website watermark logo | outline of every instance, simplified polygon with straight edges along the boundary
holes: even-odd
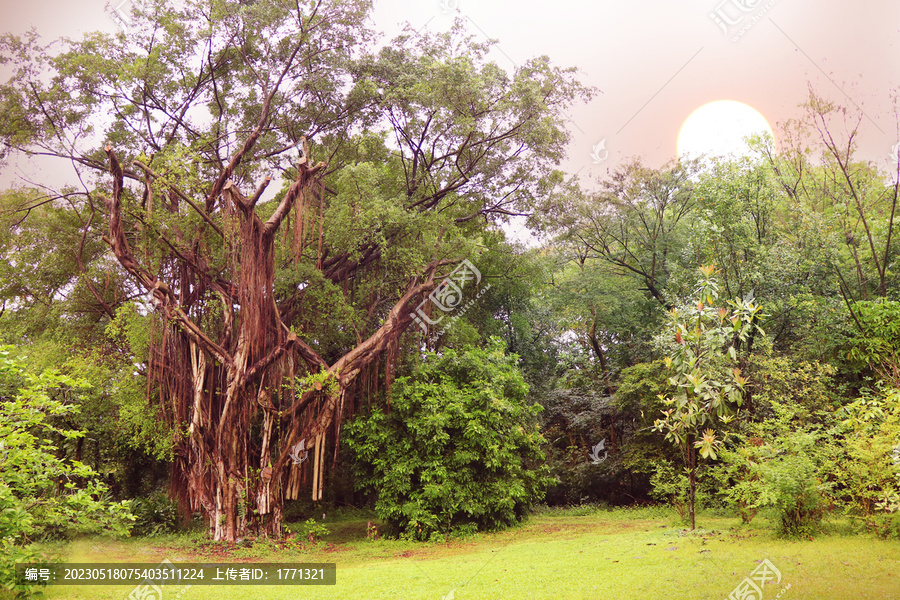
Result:
[[[772,583],[777,584],[781,583],[782,577],[781,573],[770,560],[764,559],[758,567],[747,577],[728,595],[727,600],[763,600],[763,587],[768,583]],[[780,598],[784,592],[791,588],[791,584],[787,584],[786,586],[782,587],[774,598]]]
[[[591,462],[594,464],[600,464],[608,458],[608,452],[605,451],[605,438],[596,445],[592,447],[592,451],[590,454]],[[604,451],[604,453],[602,457],[599,456],[600,451]]]
[[[592,147],[592,152],[590,156],[593,160],[593,164],[600,164],[608,158],[609,152],[605,149],[606,137],[597,144]]]
[[[442,12],[446,14],[459,11],[459,0],[440,0],[439,4]]]
[[[131,9],[131,0],[123,0],[114,7],[108,7],[107,11],[112,19],[123,33],[127,34],[132,24],[130,15]]]
[[[177,586],[167,585],[159,585],[148,579],[146,582],[138,585],[129,593],[125,600],[176,600],[182,597],[191,586],[190,584],[186,585],[176,593],[171,590]],[[167,558],[158,565],[157,570],[161,570],[172,571],[175,567],[174,563]],[[164,589],[168,591],[164,595]]]
[[[887,154],[886,159],[889,165],[891,164],[896,165],[900,160],[900,141],[892,146],[889,153]]]
[[[779,0],[767,0],[764,4],[762,0],[721,0],[709,15],[713,21],[731,41],[736,42],[760,20]]]
[[[491,286],[490,284],[479,289],[478,294],[463,306],[463,289],[468,285],[473,284],[477,286],[481,282],[482,274],[469,260],[465,259],[431,293],[416,308],[415,312],[409,314],[427,336],[430,327],[442,326],[439,337],[445,333]],[[435,319],[434,308],[443,313]]]
[[[302,438],[290,451],[289,455],[294,465],[301,465],[308,457],[309,451],[306,447],[306,438]]]

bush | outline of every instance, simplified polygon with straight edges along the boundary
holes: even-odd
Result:
[[[649,430],[664,405],[658,396],[668,389],[664,362],[642,363],[622,370],[619,385],[613,397],[604,396],[595,379],[588,378],[580,369],[577,376],[564,378],[543,397],[543,436],[552,441],[546,448],[547,463],[556,482],[547,490],[546,503],[553,505],[576,505],[599,502],[616,505],[648,500],[650,488],[649,479],[660,460],[678,458],[677,451]],[[592,446],[605,439],[606,460],[595,464],[590,457]]]
[[[833,437],[833,432],[825,432],[818,426],[802,427],[793,422],[793,413],[774,400],[772,405],[778,416],[763,423],[749,424],[745,435],[735,435],[738,442],[735,447],[722,452],[715,476],[719,483],[720,495],[726,502],[737,509],[744,523],[749,523],[760,507],[774,507],[779,520],[777,528],[778,534],[787,537],[809,536],[817,531],[830,506],[829,493],[833,484],[828,481],[827,474],[833,463],[835,451],[830,444],[822,443]]]
[[[895,510],[891,512],[878,512],[871,515],[866,519],[866,525],[869,530],[873,532],[879,537],[885,539],[900,539],[900,512]]]
[[[330,531],[323,524],[316,522],[315,518],[310,518],[301,525],[299,536],[310,543],[317,544],[326,536],[330,534]]]
[[[744,441],[736,449],[726,448],[720,452],[721,463],[714,469],[713,476],[718,482],[719,497],[730,507],[737,511],[743,524],[749,524],[757,513],[760,505],[762,485],[760,481],[760,473],[759,464],[768,456],[768,451],[763,445],[763,440],[757,437],[743,438],[735,436]]]
[[[83,434],[59,427],[59,421],[77,410],[69,401],[78,390],[87,386],[86,382],[70,378],[50,370],[37,375],[25,372],[21,361],[10,358],[11,347],[0,348],[0,585],[15,592],[18,598],[27,598],[36,594],[34,587],[15,578],[15,564],[25,562],[39,562],[43,559],[34,548],[33,542],[52,536],[56,537],[79,533],[110,531],[119,535],[127,535],[131,517],[128,502],[114,503],[109,501],[107,487],[97,479],[98,474],[82,463],[58,458],[58,448],[49,440],[53,438],[74,439]]]
[[[376,408],[369,417],[359,417],[348,425],[344,439],[356,460],[358,487],[378,492],[375,511],[394,533],[419,541],[458,533],[471,533],[473,524],[480,530],[497,530],[523,519],[549,483],[547,466],[536,467],[544,458],[539,448],[543,439],[534,420],[541,407],[527,404],[528,388],[516,366],[516,356],[505,356],[501,343],[494,340],[489,350],[473,349],[463,352],[448,350],[442,355],[429,354],[414,376],[400,379],[395,384],[389,414]]]
[[[794,418],[803,423],[831,421],[833,411],[839,406],[840,398],[835,392],[836,385],[835,381],[836,369],[828,364],[815,361],[800,361],[777,355],[755,355],[750,358],[748,369],[751,381],[752,401],[748,408],[757,422],[777,416],[771,404],[773,400],[784,405],[790,406],[794,413]]]
[[[667,408],[661,397],[670,396],[674,391],[673,387],[668,381],[668,372],[664,361],[658,360],[651,363],[640,363],[622,370],[620,382],[614,396],[614,407],[626,428],[621,445],[622,467],[633,473],[654,473],[660,460],[676,460],[680,458],[679,452],[657,434],[652,426],[657,417]]]
[[[611,435],[613,411],[609,398],[602,395],[592,381],[590,385],[582,382],[574,386],[565,377],[557,387],[544,394],[541,401],[542,405],[543,436],[555,442],[545,446],[546,462],[556,482],[547,492],[547,502],[553,504],[578,504],[600,500],[611,501],[622,496],[623,486],[617,479],[620,474],[613,465],[617,462],[615,455],[608,455],[602,464],[593,464],[589,455],[591,447],[603,439],[607,440],[607,450],[613,450]],[[603,426],[608,423],[609,429]]]
[[[650,479],[652,490],[649,495],[654,499],[664,502],[675,509],[682,523],[690,525],[690,518],[688,500],[689,485],[687,475],[682,467],[678,467],[670,461],[665,460],[658,463],[653,474]],[[701,469],[697,475],[696,506],[702,508],[709,508],[715,499],[710,489],[710,482],[707,469]]]
[[[882,537],[900,537],[900,442],[900,390],[887,386],[881,386],[876,390],[864,391],[863,396],[842,409],[839,414],[843,417],[841,425],[845,435],[843,460],[837,463],[833,474],[839,485],[840,497],[850,515],[860,518],[867,527]]]
[[[739,513],[743,523],[749,524],[761,507],[773,507],[778,517],[778,533],[791,537],[808,535],[815,531],[830,508],[832,484],[829,473],[839,451],[834,441],[838,433],[834,428],[834,369],[827,364],[794,360],[765,351],[749,358],[748,371],[750,375],[752,395],[747,403],[739,432],[733,432],[720,452],[713,476],[717,483],[718,496]]]
[[[760,480],[760,493],[759,506],[772,506],[777,510],[779,518],[778,533],[786,537],[808,536],[818,531],[827,509],[826,493],[830,488],[830,484],[823,482],[822,463],[817,447],[825,437],[814,431],[798,431],[790,433],[774,442],[771,456],[759,465]]]
[[[176,503],[164,492],[158,491],[145,498],[137,498],[132,501],[132,512],[135,517],[135,521],[132,534],[138,536],[152,536],[175,532],[178,528],[178,513]]]

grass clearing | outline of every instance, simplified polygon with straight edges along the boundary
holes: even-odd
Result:
[[[766,558],[781,572],[782,581],[764,586],[764,599],[900,600],[900,543],[848,532],[838,525],[814,540],[785,540],[774,537],[769,523],[758,517],[751,526],[740,527],[737,518],[704,514],[697,522],[704,527],[691,534],[660,508],[616,510],[583,509],[543,510],[519,528],[436,544],[366,538],[367,519],[357,516],[323,523],[332,532],[324,542],[301,549],[281,549],[267,542],[228,551],[216,544],[204,543],[200,534],[114,541],[95,538],[78,540],[62,548],[69,562],[156,562],[168,558],[173,561],[262,562],[336,562],[337,586],[193,586],[178,596],[183,600],[238,598],[242,600],[282,599],[498,599],[724,599]],[[125,600],[134,586],[57,586],[48,589],[49,599]],[[173,599],[182,588],[172,587],[161,600]]]

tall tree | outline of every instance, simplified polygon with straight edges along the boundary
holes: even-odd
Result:
[[[746,158],[717,160],[699,176],[695,188],[697,209],[686,249],[681,253],[686,265],[677,279],[686,283],[693,275],[693,264],[716,264],[724,295],[728,297],[743,297],[750,293],[767,308],[761,324],[769,332],[776,347],[786,348],[796,341],[798,331],[807,326],[822,312],[828,299],[838,295],[833,273],[828,265],[833,262],[836,238],[825,228],[818,228],[819,220],[782,191],[766,157],[753,160]],[[766,148],[767,141],[757,139],[758,147]],[[751,331],[749,344],[755,338]]]
[[[857,132],[864,115],[827,100],[810,89],[803,117],[787,122],[784,127],[782,152],[776,153],[770,145],[767,156],[779,184],[789,198],[819,215],[843,245],[843,253],[836,252],[829,262],[849,309],[852,298],[867,300],[871,296],[886,297],[893,278],[890,265],[896,258],[893,230],[897,218],[900,178],[895,175],[900,167],[900,159],[888,165],[890,183],[885,183],[885,174],[877,165],[855,158]]]
[[[126,37],[92,34],[54,56],[33,37],[3,37],[0,54],[17,65],[13,79],[0,90],[0,103],[11,115],[0,128],[4,148],[69,159],[84,184],[74,197],[85,236],[98,238],[97,221],[107,217],[106,240],[128,280],[149,295],[151,334],[145,365],[160,412],[178,430],[172,483],[183,509],[205,513],[214,539],[231,540],[250,533],[280,536],[282,500],[297,497],[304,482],[312,484],[313,499],[321,499],[327,436],[336,450],[341,422],[364,394],[390,385],[404,332],[413,321],[412,312],[455,263],[470,255],[479,235],[496,220],[529,213],[548,198],[561,178],[550,166],[568,141],[558,110],[586,91],[566,72],[538,58],[509,75],[485,59],[489,46],[464,37],[460,28],[437,36],[405,36],[378,54],[365,53],[367,1],[240,3],[218,0],[171,2],[150,0],[136,9],[134,30]],[[271,173],[282,172],[285,185],[272,197],[265,194]],[[329,163],[312,161],[313,151]]]
[[[636,159],[618,169],[602,184],[600,192],[593,198],[583,200],[577,208],[576,216],[569,227],[569,234],[584,250],[584,258],[596,258],[608,262],[617,272],[636,278],[651,297],[668,309],[673,302],[666,296],[665,288],[669,274],[669,262],[676,257],[684,242],[683,234],[685,222],[695,205],[692,177],[697,171],[697,162],[681,161],[657,170],[646,168]]]

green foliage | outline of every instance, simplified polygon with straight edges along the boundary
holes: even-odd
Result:
[[[772,260],[779,232],[776,226],[776,209],[777,189],[768,165],[750,162],[747,158],[740,160],[716,161],[700,177],[695,189],[698,218],[694,222],[690,245],[698,264],[716,264],[720,269],[719,275],[726,294],[730,297],[742,297],[753,289],[759,297],[768,297],[768,292],[784,284],[779,281],[772,281],[768,275],[779,266]]]
[[[300,536],[308,541],[308,542],[316,544],[331,533],[329,529],[322,524],[318,522],[312,517],[300,525]]]
[[[857,325],[848,343],[847,357],[851,364],[859,368],[867,367],[877,372],[882,378],[890,381],[895,385],[900,385],[900,302],[884,299],[855,302],[852,307],[853,316]]]
[[[146,381],[138,376],[137,369],[145,370],[149,362],[150,346],[160,347],[161,340],[158,318],[135,302],[128,302],[121,305],[115,312],[115,317],[108,322],[105,331],[108,340],[122,348],[121,355],[115,359],[96,357],[85,366],[97,377],[96,381],[103,381],[105,395],[112,398],[105,412],[117,411],[119,427],[115,431],[122,444],[144,453],[157,460],[171,460],[173,454],[175,437],[171,427],[158,417],[158,411],[147,396]]]
[[[673,451],[672,445],[660,437],[653,427],[656,415],[660,414],[666,406],[661,399],[671,394],[672,388],[668,381],[668,370],[664,361],[658,360],[653,362],[637,364],[622,371],[620,380],[613,399],[615,409],[622,420],[630,424],[622,441],[622,458],[623,466],[633,473],[651,474],[655,472],[657,464],[662,460],[673,460],[678,457]]]
[[[748,378],[752,380],[750,387],[751,394],[750,403],[747,408],[754,421],[761,421],[774,417],[776,413],[772,405],[773,401],[790,406],[797,418],[803,423],[816,422],[826,424],[832,420],[831,414],[839,401],[835,391],[835,383],[834,378],[837,372],[832,365],[816,361],[797,360],[786,356],[755,354],[748,362]]]
[[[646,496],[649,475],[665,451],[659,452],[663,442],[645,431],[659,412],[658,388],[647,405],[632,397],[625,401],[619,392],[633,397],[627,388],[664,383],[667,377],[651,368],[639,375],[630,369],[642,370],[641,366],[631,366],[635,361],[652,359],[648,341],[659,328],[660,320],[665,314],[661,304],[647,295],[639,280],[621,276],[607,261],[582,259],[574,240],[556,249],[550,257],[569,261],[553,275],[553,287],[539,296],[540,303],[548,309],[544,317],[548,347],[541,355],[549,357],[551,348],[556,355],[556,367],[553,378],[544,377],[537,387],[539,401],[544,407],[544,434],[551,442],[547,452],[549,465],[558,482],[548,490],[546,502],[568,504],[598,501],[619,504]],[[596,465],[588,458],[591,448],[604,439],[609,458]],[[653,363],[659,372],[662,363]]]
[[[304,391],[311,390],[321,391],[325,394],[335,394],[339,389],[339,384],[335,377],[325,369],[323,367],[320,371],[311,373],[304,377],[297,377],[297,383],[300,389]]]
[[[541,407],[527,404],[527,386],[516,366],[516,357],[505,355],[501,344],[495,340],[488,349],[448,350],[441,355],[429,354],[415,375],[396,381],[388,414],[377,408],[368,418],[358,418],[347,426],[344,439],[357,460],[358,486],[377,491],[376,513],[397,532],[420,541],[465,531],[473,523],[480,530],[496,530],[524,519],[530,506],[539,499],[549,481],[546,467],[535,467],[543,458],[540,448],[543,439],[534,420]]]
[[[650,494],[652,498],[662,501],[672,506],[677,512],[681,521],[686,524],[690,524],[690,483],[688,477],[683,468],[679,468],[672,462],[665,459],[656,463],[654,472],[649,480],[652,487]],[[707,491],[703,477],[698,477],[698,484],[695,499],[696,505],[701,507],[707,504],[712,495]]]
[[[43,538],[90,532],[111,532],[116,535],[128,535],[131,517],[128,502],[115,503],[108,500],[108,489],[97,478],[97,473],[79,461],[66,461],[58,458],[57,442],[79,437],[83,433],[58,427],[59,420],[77,409],[72,404],[72,396],[88,385],[85,381],[74,379],[49,370],[37,375],[25,371],[20,360],[11,357],[11,347],[0,348],[0,383],[3,391],[0,397],[0,558],[0,583],[8,587],[17,585],[11,577],[14,564],[38,557],[30,543]],[[28,589],[19,589],[23,595]]]
[[[550,307],[562,330],[577,335],[577,345],[571,343],[564,351],[564,358],[573,366],[591,368],[612,381],[621,369],[639,361],[652,359],[650,349],[647,343],[659,329],[665,314],[662,304],[655,299],[647,298],[646,290],[639,280],[623,276],[605,261],[595,260],[584,261],[579,255],[577,247],[570,243],[557,251],[559,259],[568,259],[568,263],[554,274],[554,286],[551,293],[545,295],[543,301]],[[598,352],[602,352],[607,373],[603,373]]]
[[[575,258],[583,262],[590,256],[608,264],[615,275],[634,279],[648,297],[666,307],[678,294],[666,289],[689,235],[686,223],[693,218],[694,197],[693,182],[698,171],[698,161],[681,160],[672,162],[660,169],[651,169],[634,160],[617,169],[602,185],[600,193],[595,197],[574,193],[575,205],[558,216],[559,225],[567,228],[567,237],[573,240]]]
[[[791,398],[781,398],[774,391],[768,401],[772,414],[766,421],[745,423],[744,431],[733,435],[734,443],[722,451],[714,476],[717,481],[720,495],[726,502],[737,509],[744,523],[749,523],[760,507],[773,507],[778,517],[778,534],[788,537],[809,536],[816,532],[831,506],[830,493],[833,487],[828,475],[835,466],[839,450],[826,442],[834,438],[836,431],[817,423],[809,423],[804,409],[793,402]]]
[[[693,529],[697,463],[698,457],[715,460],[723,442],[716,429],[732,421],[731,409],[742,405],[746,381],[738,367],[738,350],[754,329],[762,333],[755,320],[760,309],[749,296],[742,300],[729,302],[730,309],[718,305],[718,285],[713,279],[714,267],[701,267],[702,277],[695,304],[672,310],[669,323],[658,343],[668,354],[664,359],[669,372],[669,383],[677,389],[671,396],[659,396],[669,408],[663,410],[663,417],[654,421],[654,427],[665,434],[665,439],[680,449],[690,485],[688,500],[691,525]]]
[[[750,523],[760,507],[775,504],[764,501],[764,497],[772,497],[780,492],[765,492],[766,485],[775,485],[763,477],[765,469],[761,466],[775,459],[778,451],[771,445],[802,427],[816,425],[826,427],[834,423],[831,414],[834,398],[832,377],[836,370],[828,364],[793,360],[782,356],[756,354],[747,362],[752,383],[749,388],[753,395],[748,400],[744,433],[736,434],[734,443],[725,446],[719,454],[720,462],[715,468],[713,476],[718,482],[719,496],[739,513],[743,523]]]
[[[744,438],[736,435],[735,440],[740,440],[735,447],[724,447],[720,453],[720,463],[713,469],[712,478],[719,482],[718,495],[726,504],[737,511],[743,524],[749,524],[756,515],[760,507],[761,487],[759,465],[769,453],[761,447],[763,443],[762,438],[754,437]]]
[[[808,327],[823,316],[809,305],[811,299],[818,300],[818,292],[833,283],[833,274],[828,271],[828,260],[823,259],[830,244],[818,234],[794,204],[785,201],[772,167],[764,161],[742,158],[730,160],[715,160],[702,172],[694,189],[697,204],[682,269],[671,276],[682,283],[678,287],[686,289],[693,283],[694,274],[693,265],[716,264],[723,295],[728,298],[744,297],[751,293],[758,303],[766,306],[766,330],[777,332],[777,343],[782,349],[794,340],[794,332],[799,327]],[[765,151],[767,144],[758,139],[756,149]],[[751,334],[750,345],[755,341]]]
[[[610,398],[604,395],[601,386],[573,385],[563,379],[564,384],[547,392],[542,400],[543,435],[548,439],[547,464],[556,482],[547,492],[546,502],[556,504],[580,504],[593,501],[615,499],[619,491],[614,472],[615,457],[607,453],[607,458],[599,465],[593,464],[589,454],[592,447],[603,439],[607,439],[605,450],[610,450],[609,434],[603,427],[604,422],[608,422],[612,412]]]
[[[837,463],[838,449],[827,441],[835,439],[833,411],[833,377],[836,369],[826,364],[794,360],[784,356],[754,355],[747,363],[753,382],[749,388],[752,392],[740,433],[733,433],[733,442],[723,447],[712,477],[718,482],[718,495],[729,505],[736,509],[744,523],[749,523],[761,507],[773,507],[779,519],[778,531],[782,536],[808,535],[814,532],[830,507],[832,484],[829,470]]]
[[[789,537],[806,536],[815,533],[828,509],[827,493],[831,486],[822,480],[824,474],[822,445],[828,436],[820,431],[811,429],[787,432],[770,443],[770,453],[759,465],[760,494],[756,506],[773,506],[779,514],[779,534]]]
[[[106,334],[111,338],[122,338],[130,352],[134,361],[145,362],[149,359],[149,348],[152,343],[160,343],[159,339],[153,340],[154,336],[159,337],[152,327],[153,315],[147,313],[146,307],[141,306],[135,302],[129,302],[121,305],[115,312],[115,317],[109,321],[106,327]]]
[[[839,486],[839,497],[844,503],[849,513],[860,518],[867,527],[886,537],[900,537],[900,390],[880,384],[876,390],[866,390],[862,397],[844,407],[839,411],[845,436],[844,459],[835,465],[835,478]]]
[[[135,518],[132,535],[152,537],[177,531],[179,523],[179,517],[176,504],[164,491],[157,491],[146,497],[139,497],[131,500],[131,511]]]
[[[661,399],[669,408],[663,410],[664,418],[655,421],[655,427],[665,434],[666,439],[682,447],[697,447],[702,458],[716,458],[716,450],[723,442],[716,438],[715,427],[719,424],[726,424],[733,418],[729,413],[731,406],[741,407],[746,382],[737,366],[737,350],[755,328],[754,319],[760,309],[749,297],[739,301],[730,301],[731,310],[718,305],[718,286],[712,278],[713,269],[705,266],[696,304],[673,310],[666,333],[672,338],[662,338],[659,343],[670,351],[665,360],[670,375],[668,383],[679,388],[671,397]]]
[[[82,238],[84,223],[65,201],[52,201],[39,191],[23,188],[0,192],[0,311],[0,343],[33,343],[42,339],[71,343],[73,337],[98,335],[103,308],[99,300],[89,289],[89,284],[103,301],[112,302],[122,277],[107,265],[94,263],[107,250],[99,235]],[[79,270],[79,259],[85,265],[86,273]]]
[[[594,91],[574,81],[575,70],[555,68],[545,55],[526,61],[510,75],[496,64],[486,60],[494,42],[482,42],[465,32],[459,21],[446,33],[413,34],[410,28],[381,51],[362,57],[357,66],[356,87],[350,96],[362,100],[371,98],[380,118],[392,124],[400,140],[411,202],[428,204],[435,194],[449,194],[448,213],[463,218],[482,208],[489,212],[515,204],[536,213],[555,199],[554,189],[563,178],[556,166],[564,155],[570,135],[556,120],[556,107],[592,97]],[[497,210],[496,218],[507,218]],[[466,188],[456,189],[466,181]]]
[[[778,154],[768,151],[769,161],[789,196],[791,204],[818,217],[822,226],[811,246],[814,253],[814,246],[826,247],[822,263],[838,280],[841,295],[847,302],[855,298],[884,297],[897,286],[896,259],[897,247],[892,238],[895,232],[900,183],[885,185],[886,174],[872,161],[859,159],[855,154],[857,147],[854,128],[840,125],[856,117],[862,120],[863,114],[826,99],[810,88],[809,99],[802,105],[805,114],[784,124],[784,139],[789,141]]]

